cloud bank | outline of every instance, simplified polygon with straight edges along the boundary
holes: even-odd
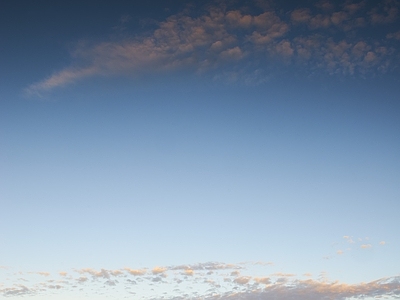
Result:
[[[105,295],[118,298],[134,295],[143,299],[205,299],[209,300],[238,299],[312,299],[363,299],[367,297],[380,298],[385,297],[400,298],[400,276],[379,279],[371,282],[355,284],[348,284],[336,281],[328,281],[324,275],[314,279],[312,274],[304,274],[300,276],[291,273],[271,272],[271,264],[250,263],[232,264],[210,262],[191,265],[168,266],[139,269],[126,268],[115,270],[102,269],[98,270],[88,268],[63,271],[53,275],[47,272],[15,272],[8,281],[14,282],[10,287],[0,283],[0,295],[4,297],[19,297],[31,295],[46,297],[50,299],[51,295],[66,295],[71,297],[84,294],[88,296]],[[271,274],[263,276],[254,276],[250,274],[255,266],[260,267],[265,272]]]
[[[311,7],[299,8],[284,12],[275,5],[258,5],[254,1],[254,7],[231,7],[227,5],[209,5],[199,10],[189,9],[169,17],[160,23],[156,29],[145,35],[132,37],[117,41],[105,41],[98,43],[80,42],[72,53],[72,64],[64,69],[43,80],[28,86],[25,92],[30,95],[39,94],[93,76],[138,75],[148,72],[165,72],[182,69],[191,69],[199,73],[216,71],[215,78],[229,77],[234,80],[241,79],[256,83],[269,67],[276,64],[280,67],[289,66],[303,69],[310,73],[320,71],[332,74],[364,76],[387,72],[398,67],[398,49],[399,31],[390,31],[398,20],[400,2],[396,0],[385,0],[372,7],[364,1],[355,2],[343,1],[340,5],[336,2],[322,1]]]

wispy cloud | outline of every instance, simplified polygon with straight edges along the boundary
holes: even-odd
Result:
[[[288,14],[267,5],[261,13],[251,14],[239,8],[210,6],[198,16],[193,17],[190,8],[178,14],[171,16],[159,24],[158,28],[146,35],[132,37],[117,41],[106,41],[98,43],[80,42],[72,52],[72,65],[26,88],[25,92],[29,95],[41,94],[54,88],[64,86],[85,78],[95,76],[108,76],[125,74],[136,75],[148,72],[160,72],[186,68],[190,68],[197,72],[216,71],[222,74],[226,72],[234,72],[238,63],[249,64],[257,57],[258,66],[247,73],[251,73],[263,66],[279,60],[286,65],[301,65],[305,68],[324,70],[331,74],[362,74],[387,72],[394,63],[394,55],[396,47],[391,44],[399,34],[387,32],[387,40],[375,39],[365,34],[358,34],[358,30],[367,26],[371,29],[375,26],[388,24],[397,20],[399,2],[394,0],[387,1],[368,11],[363,2],[353,3],[346,1],[335,9],[328,1],[319,2],[319,11],[303,8],[295,9]],[[130,19],[124,18],[124,25]]]

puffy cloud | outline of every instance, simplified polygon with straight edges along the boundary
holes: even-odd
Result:
[[[226,18],[229,24],[233,26],[235,26],[247,28],[251,26],[254,21],[253,16],[249,15],[243,15],[240,11],[236,10],[234,11],[230,11],[226,14]]]
[[[195,275],[194,274],[194,271],[192,269],[188,269],[184,271],[184,275],[191,276]]]
[[[360,247],[360,248],[364,249],[368,249],[373,247],[372,246],[371,244],[362,244]]]
[[[310,9],[304,8],[302,9],[298,9],[294,10],[291,14],[291,20],[296,23],[307,23],[310,21],[311,17],[311,13]]]
[[[297,280],[287,283],[267,285],[263,290],[258,289],[242,292],[233,292],[204,298],[206,299],[213,300],[219,299],[223,300],[228,299],[233,300],[246,299],[250,300],[261,299],[295,299],[299,300],[336,299],[361,298],[370,297],[378,297],[385,296],[397,298],[400,294],[400,277],[378,280],[372,282],[352,285],[336,282],[323,282],[311,280]]]
[[[238,299],[297,299],[301,300],[310,299],[340,299],[374,297],[395,297],[400,296],[400,277],[384,278],[367,283],[349,284],[327,280],[323,273],[318,280],[308,278],[303,280],[290,273],[275,273],[271,275],[257,277],[247,273],[250,269],[255,267],[254,263],[241,264],[241,269],[245,275],[227,278],[227,270],[233,270],[237,265],[217,263],[194,264],[201,270],[195,272],[196,276],[182,276],[193,270],[184,265],[165,268],[155,267],[160,273],[155,276],[143,277],[132,274],[126,269],[123,282],[118,280],[119,272],[102,269],[98,271],[91,269],[84,269],[76,270],[75,274],[71,273],[69,281],[59,281],[51,279],[31,286],[17,284],[7,287],[0,285],[0,297],[24,296],[36,294],[46,299],[48,293],[55,295],[61,289],[64,293],[70,291],[79,291],[86,294],[93,293],[98,295],[107,289],[110,297],[123,298],[130,295],[130,289],[133,285],[137,286],[135,293],[145,299],[159,299],[163,290],[162,299],[202,299],[206,300],[227,299],[233,300]],[[219,267],[210,274],[204,266]],[[178,288],[178,284],[183,282],[191,288]],[[169,277],[162,275],[169,272]],[[311,277],[310,273],[302,276]],[[95,280],[102,277],[104,281]],[[86,275],[92,276],[92,280],[89,279]],[[180,269],[184,272],[174,272]],[[114,289],[117,285],[122,288]]]
[[[161,274],[167,271],[167,268],[160,267],[156,267],[152,269],[152,273],[155,274]]]
[[[141,276],[145,274],[146,274],[146,270],[141,269],[137,269],[125,268],[126,271],[130,274],[136,276]]]
[[[276,52],[284,57],[289,57],[293,55],[294,51],[292,47],[291,42],[287,40],[284,40],[280,42],[276,45]]]
[[[158,23],[158,28],[149,33],[119,40],[112,40],[95,43],[84,42],[78,43],[71,55],[74,61],[71,65],[43,80],[29,86],[25,91],[28,95],[40,94],[93,76],[108,76],[128,74],[139,75],[146,72],[167,72],[178,69],[189,68],[199,71],[211,71],[220,70],[220,75],[213,78],[223,78],[224,72],[233,81],[243,78],[251,78],[253,73],[262,69],[263,64],[257,64],[257,70],[246,70],[248,76],[237,76],[236,70],[232,70],[237,63],[244,61],[248,63],[255,58],[266,65],[276,60],[276,56],[282,57],[285,63],[289,62],[302,63],[305,68],[322,69],[331,74],[346,74],[386,72],[393,62],[390,58],[396,48],[381,44],[385,41],[355,34],[361,26],[372,26],[394,22],[397,18],[400,2],[393,0],[386,0],[369,11],[365,8],[364,1],[354,2],[344,1],[339,10],[329,1],[320,1],[316,6],[319,11],[309,7],[296,9],[288,12],[283,12],[272,5],[258,5],[265,10],[258,13],[248,13],[248,10],[231,7],[227,4],[220,7],[210,6],[195,17],[189,8]],[[399,33],[386,33],[388,43],[393,39],[400,39]]]
[[[331,1],[327,0],[319,0],[321,1],[317,2],[316,7],[322,10],[326,11],[330,11],[334,9],[334,6]]]
[[[221,58],[225,59],[229,59],[238,60],[242,58],[243,57],[243,53],[241,49],[237,46],[236,47],[228,49],[220,53]]]
[[[263,284],[269,284],[271,283],[271,279],[268,277],[255,277],[253,280],[258,283]]]
[[[23,285],[16,285],[13,287],[2,289],[0,289],[0,294],[1,294],[5,297],[18,296],[22,296],[35,294],[35,291]]]
[[[351,14],[353,14],[357,12],[362,9],[365,5],[365,1],[363,1],[356,3],[348,2],[343,5],[343,9]]]
[[[115,276],[119,276],[123,274],[124,273],[120,270],[110,270],[102,269],[99,271],[93,269],[87,268],[83,269],[77,270],[78,273],[83,274],[89,274],[94,278],[99,278],[110,279],[110,277]]]
[[[241,284],[239,285],[246,284],[250,281],[251,277],[247,276],[240,276],[242,277],[238,277],[233,280],[236,283]]]
[[[333,24],[337,26],[341,25],[344,21],[348,20],[350,17],[347,12],[342,11],[338,11],[340,12],[336,12],[331,15],[330,20]]]
[[[398,31],[396,32],[387,34],[386,37],[389,39],[393,39],[400,40],[400,31]]]
[[[84,282],[88,281],[88,278],[84,276],[82,276],[76,279],[76,281],[80,283],[84,283]]]
[[[395,22],[398,18],[399,8],[400,5],[398,1],[394,0],[385,0],[380,3],[380,4],[384,4],[379,6],[372,9],[369,13],[371,22],[374,24],[380,24],[391,23]]]

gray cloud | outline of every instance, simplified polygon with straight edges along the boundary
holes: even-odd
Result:
[[[0,296],[1,294],[6,297],[15,296],[19,296],[30,295],[35,294],[35,291],[23,285],[15,285],[15,286],[7,288],[1,289],[0,287]]]

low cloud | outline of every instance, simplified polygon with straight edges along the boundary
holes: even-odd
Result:
[[[146,270],[142,269],[137,269],[125,268],[126,271],[130,274],[136,276],[141,276],[145,274],[146,274]]]
[[[75,295],[79,293],[96,296],[106,291],[109,296],[118,299],[131,295],[130,289],[135,286],[137,296],[143,299],[162,299],[168,299],[175,300],[179,299],[210,300],[224,299],[228,300],[245,299],[297,299],[301,300],[334,299],[342,300],[351,298],[380,297],[390,297],[394,298],[400,296],[400,276],[380,279],[366,283],[354,284],[348,284],[336,281],[329,281],[324,272],[316,279],[312,279],[312,274],[306,273],[299,278],[291,273],[277,272],[263,276],[252,276],[252,269],[257,265],[253,263],[240,263],[242,274],[238,274],[238,264],[210,263],[164,267],[156,267],[142,276],[138,276],[135,271],[141,269],[107,270],[81,269],[68,272],[69,276],[60,281],[58,275],[54,278],[46,276],[47,281],[21,284],[15,283],[10,286],[0,285],[0,297],[20,297],[32,295],[38,295],[45,299],[50,295],[60,294],[67,295],[71,292]],[[36,276],[28,272],[26,276]],[[261,270],[265,270],[264,266],[260,265]],[[196,268],[196,272],[191,268]],[[305,275],[307,279],[302,279]]]
[[[228,299],[231,300],[244,299],[248,300],[263,299],[295,299],[299,300],[335,299],[361,298],[370,297],[380,297],[384,296],[397,298],[400,294],[400,277],[383,279],[367,283],[351,285],[337,282],[328,283],[311,280],[298,280],[281,284],[278,283],[266,286],[264,289],[248,291],[236,293],[227,293],[223,295],[209,297],[205,298],[211,300],[217,299],[222,300]]]
[[[152,273],[155,274],[162,274],[167,271],[167,268],[160,267],[156,267],[152,269]]]
[[[100,278],[109,279],[114,276],[119,276],[123,274],[124,273],[120,270],[110,270],[102,269],[99,271],[93,269],[87,268],[86,269],[82,269],[76,271],[79,273],[82,274],[87,274],[91,275],[94,278]]]

